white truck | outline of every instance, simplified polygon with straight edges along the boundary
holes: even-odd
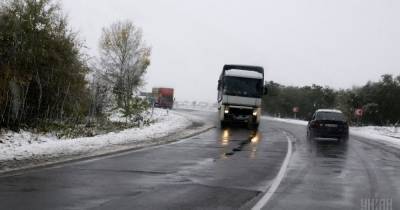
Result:
[[[264,71],[263,67],[256,66],[236,65],[225,65],[218,81],[218,101],[219,119],[222,127],[224,127],[230,122],[243,122],[248,123],[249,126],[257,129],[259,125],[261,117],[261,107],[263,95],[267,94],[267,89],[264,85]]]

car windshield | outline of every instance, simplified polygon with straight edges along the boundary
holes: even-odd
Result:
[[[345,118],[343,114],[342,113],[332,112],[317,112],[316,116],[316,120],[328,120],[341,121],[345,121]]]
[[[262,93],[262,80],[260,79],[244,78],[227,76],[224,80],[224,93],[227,95],[239,96],[248,97],[261,97]]]

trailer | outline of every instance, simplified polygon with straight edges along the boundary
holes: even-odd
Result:
[[[172,88],[158,87],[152,89],[152,93],[154,100],[154,107],[161,108],[171,109],[173,108],[174,100],[174,89]]]

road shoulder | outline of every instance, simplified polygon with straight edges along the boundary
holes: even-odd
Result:
[[[87,147],[89,148],[72,150],[72,153],[63,148],[59,151],[52,153],[36,154],[32,153],[28,156],[24,156],[20,158],[10,156],[10,157],[0,159],[0,176],[7,176],[26,172],[26,171],[44,168],[62,164],[106,156],[127,152],[174,142],[205,132],[214,127],[214,125],[199,117],[190,114],[171,111],[170,115],[174,116],[171,122],[162,122],[151,126],[154,128],[148,128],[145,132],[152,135],[142,135],[142,139],[136,137],[141,135],[135,135],[131,139],[128,137],[122,141],[113,142],[113,133],[101,137],[100,139],[114,143],[94,145],[92,144]],[[133,132],[129,129],[120,133],[116,133],[116,135],[125,136]],[[179,122],[175,122],[175,125],[165,126],[172,123],[179,118],[184,118]],[[72,139],[69,143],[71,147],[75,147]],[[187,123],[183,125],[179,124]],[[137,130],[135,132],[141,132]]]

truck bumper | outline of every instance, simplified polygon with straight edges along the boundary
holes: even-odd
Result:
[[[248,107],[240,106],[232,106],[222,105],[219,111],[219,115],[220,121],[231,122],[247,122],[255,124],[259,124],[261,119],[261,108]]]

